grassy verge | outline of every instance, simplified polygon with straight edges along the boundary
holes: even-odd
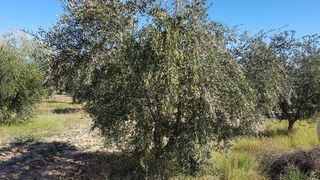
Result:
[[[281,122],[277,121],[270,121],[266,123],[267,129],[264,134],[256,137],[240,137],[232,141],[233,147],[229,152],[223,153],[213,152],[213,162],[215,163],[218,179],[234,180],[241,179],[268,179],[260,174],[259,163],[261,156],[266,153],[291,151],[301,149],[306,149],[318,146],[318,142],[316,134],[316,122],[309,120],[311,121],[303,121],[296,123],[293,133],[289,134],[286,133],[286,127],[287,125],[285,121]]]
[[[63,132],[68,130],[71,126],[78,124],[88,124],[89,126],[90,120],[87,118],[85,118],[85,114],[83,112],[71,113],[57,113],[54,111],[61,109],[77,109],[81,108],[81,105],[72,104],[70,98],[62,96],[57,96],[46,100],[45,100],[38,105],[35,117],[29,121],[21,124],[0,125],[0,145],[12,142],[30,140],[42,140],[49,137]]]

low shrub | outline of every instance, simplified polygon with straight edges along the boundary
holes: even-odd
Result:
[[[294,177],[298,178],[301,177],[320,177],[320,148],[314,148],[314,149],[303,151],[305,150],[301,150],[290,153],[269,153],[263,156],[261,162],[261,166],[262,172],[268,175],[272,179],[289,179],[287,178],[292,177],[291,179],[295,179]]]

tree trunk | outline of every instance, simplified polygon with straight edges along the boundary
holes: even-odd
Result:
[[[173,149],[170,148],[173,148],[176,142],[176,140],[178,137],[180,132],[179,127],[181,120],[181,116],[182,114],[180,106],[181,107],[180,101],[178,104],[177,111],[175,119],[175,124],[173,126],[172,133],[170,137],[169,138],[168,145],[167,143],[166,147],[169,151]]]
[[[292,132],[293,127],[296,121],[295,119],[290,119],[292,120],[288,120],[288,132]]]
[[[155,127],[153,134],[154,151],[155,158],[157,159],[161,157],[162,153],[162,139],[159,123],[157,123],[156,122]]]
[[[73,104],[77,104],[78,102],[76,96],[77,95],[72,95],[72,102]]]

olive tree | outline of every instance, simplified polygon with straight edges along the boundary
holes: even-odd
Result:
[[[13,32],[13,33],[4,34],[0,40],[0,123],[11,123],[15,121],[27,120],[30,116],[34,105],[40,99],[41,95],[42,79],[42,75],[35,64],[31,62],[32,60],[32,54],[29,53],[30,47],[27,43],[30,41],[23,41],[28,39],[24,36],[18,35]]]
[[[290,31],[286,31],[274,34],[270,36],[270,32],[262,31],[252,36],[246,32],[241,35],[236,45],[231,50],[238,62],[244,70],[246,79],[257,95],[257,104],[259,113],[266,115],[272,114],[276,111],[275,107],[277,107],[280,97],[288,99],[290,94],[290,85],[287,78],[288,74],[287,70],[292,58],[296,41],[295,42],[294,32]]]
[[[320,107],[320,65],[319,37],[317,34],[312,36],[306,36],[297,42],[297,47],[294,51],[294,55],[290,64],[287,69],[288,75],[288,81],[291,89],[290,98],[288,99],[281,98],[279,102],[279,106],[283,115],[289,122],[288,126],[288,130],[291,131],[296,121],[301,119],[313,117],[319,113]]]
[[[294,31],[285,31],[271,35],[270,32],[261,32],[253,36],[246,33],[240,36],[239,41],[236,46],[232,48],[232,52],[244,70],[246,79],[257,95],[257,100],[258,112],[263,115],[281,114],[280,118],[288,120],[288,130],[291,131],[295,122],[300,119],[311,117],[318,112],[319,101],[316,99],[320,90],[318,85],[319,77],[319,62],[318,36],[307,36],[300,39],[296,38]]]
[[[139,159],[140,165],[149,173],[162,175],[166,173],[181,172],[188,174],[194,174],[206,167],[212,149],[224,147],[232,135],[249,132],[254,129],[256,123],[259,119],[256,115],[255,97],[254,92],[247,82],[241,67],[226,50],[225,33],[227,29],[218,23],[212,21],[207,18],[205,1],[175,1],[170,5],[155,1],[92,1],[84,4],[80,1],[66,1],[65,6],[65,13],[50,32],[44,34],[44,43],[54,50],[50,62],[51,80],[58,82],[64,78],[72,76],[80,85],[82,94],[81,99],[86,102],[86,108],[94,121],[94,127],[99,128],[110,144],[117,147],[126,152],[133,152]]]

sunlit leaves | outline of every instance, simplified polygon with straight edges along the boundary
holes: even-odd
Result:
[[[28,119],[36,102],[40,101],[42,85],[43,77],[36,65],[32,63],[34,52],[31,41],[28,41],[27,37],[23,36],[13,36],[17,34],[12,33],[10,36],[4,35],[0,41],[0,123],[11,123],[15,121],[20,121]]]

